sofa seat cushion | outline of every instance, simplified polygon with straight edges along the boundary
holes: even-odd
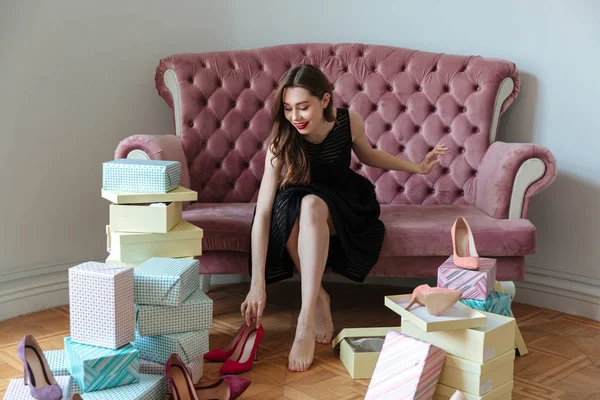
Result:
[[[451,235],[451,228],[457,216],[462,216],[466,219],[472,230],[476,247],[480,256],[521,256],[535,253],[536,240],[535,228],[531,222],[525,219],[494,219],[474,206],[468,205],[382,205],[380,218],[386,226],[386,233],[380,257],[413,256],[442,256],[451,255],[453,251]]]
[[[452,254],[451,227],[457,216],[464,216],[473,231],[477,250],[481,256],[521,256],[535,253],[535,227],[527,219],[494,219],[472,205],[382,205],[380,218],[386,226],[386,233],[380,257],[419,256],[448,256]],[[184,219],[204,229],[203,251],[225,251],[248,252],[252,217],[256,203],[194,203],[185,209],[183,213]]]

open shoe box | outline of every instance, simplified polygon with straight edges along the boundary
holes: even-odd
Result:
[[[467,306],[459,302],[455,303],[449,310],[438,316],[429,314],[426,307],[416,304],[409,310],[405,310],[411,300],[412,294],[385,296],[385,305],[402,317],[402,325],[405,321],[409,321],[415,326],[425,332],[445,331],[454,330],[463,330],[469,328],[476,328],[486,326],[486,316],[482,313]]]
[[[182,202],[158,203],[132,204],[123,205],[115,204],[110,204],[110,222],[111,230],[115,232],[133,232],[156,233],[167,233],[182,220]]]
[[[340,359],[350,375],[354,379],[367,379],[371,378],[378,360],[387,332],[391,330],[400,332],[400,327],[376,327],[374,328],[347,328],[342,330],[332,342],[332,349],[339,348],[340,355]]]

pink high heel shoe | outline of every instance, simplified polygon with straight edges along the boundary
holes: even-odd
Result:
[[[476,249],[472,232],[468,223],[463,217],[458,217],[453,224],[451,231],[453,246],[453,261],[456,266],[467,269],[474,270],[479,269],[480,259]]]
[[[226,361],[232,354],[237,346],[240,339],[243,335],[245,331],[248,327],[244,321],[232,339],[229,344],[222,348],[214,349],[210,351],[204,355],[204,359],[210,361]]]
[[[452,396],[450,399],[451,400],[467,400],[465,396],[463,395],[461,391],[457,390]]]
[[[235,400],[250,386],[251,381],[243,377],[231,375],[221,375],[219,379],[208,382],[204,382],[194,385],[195,390],[199,400],[212,399]]]
[[[409,310],[416,303],[426,307],[429,314],[437,316],[449,310],[462,296],[462,292],[457,290],[437,287],[430,287],[426,283],[415,288],[412,293],[411,302],[407,305],[406,310]]]

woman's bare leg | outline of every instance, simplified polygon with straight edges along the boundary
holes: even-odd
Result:
[[[328,207],[324,201],[315,195],[306,195],[302,200],[299,224],[298,243],[298,252],[301,268],[301,282],[302,304],[297,325],[296,334],[289,357],[289,370],[294,371],[306,371],[312,363],[314,356],[316,320],[316,305],[321,286],[321,282],[327,258],[329,243],[329,230],[327,224],[329,213]]]
[[[334,333],[334,327],[330,305],[330,296],[321,285],[317,301],[316,310],[315,342],[322,344],[330,344]],[[300,261],[298,251],[299,217],[296,220],[286,245],[287,250],[292,260],[301,274]],[[330,235],[336,233],[330,216],[328,222]]]

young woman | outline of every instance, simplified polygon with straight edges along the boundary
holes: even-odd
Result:
[[[384,224],[379,220],[380,208],[372,183],[349,168],[352,149],[362,164],[389,170],[399,170],[422,174],[428,174],[438,162],[437,156],[446,153],[445,145],[436,146],[420,164],[400,159],[388,153],[372,148],[365,134],[365,123],[357,112],[333,108],[332,86],[323,72],[313,65],[295,65],[284,77],[274,98],[272,138],[266,156],[264,173],[252,222],[249,268],[252,286],[240,309],[248,324],[260,326],[266,302],[266,285],[292,277],[295,265],[301,276],[302,304],[288,366],[290,371],[306,371],[313,361],[315,342],[326,344],[331,342],[334,330],[328,293],[320,286],[325,267],[331,267],[333,271],[354,281],[362,282],[378,259],[385,232]]]

